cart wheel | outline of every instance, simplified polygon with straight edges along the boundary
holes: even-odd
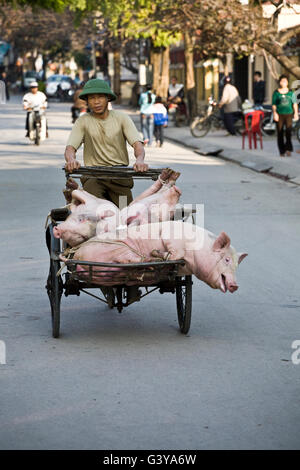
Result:
[[[61,298],[63,290],[63,282],[61,276],[56,276],[60,268],[60,262],[56,260],[50,259],[50,265],[49,274],[47,282],[47,291],[49,298],[51,307],[52,329],[52,335],[55,339],[59,337],[60,321],[60,306]],[[50,253],[59,252],[60,250],[60,241],[54,238],[52,230],[54,226],[51,226],[50,229],[51,242],[51,246]]]
[[[63,288],[62,287],[62,281],[60,276],[57,276],[57,273],[60,268],[60,263],[56,261],[51,260],[50,265],[50,270],[49,274],[51,279],[51,288],[49,296],[51,307],[52,329],[52,335],[55,339],[59,337],[60,323],[60,305]]]
[[[192,307],[192,278],[190,275],[183,278],[179,278],[179,280],[184,281],[183,285],[180,284],[176,286],[176,297],[177,309],[178,321],[181,333],[187,334],[190,328]]]
[[[116,290],[117,305],[116,303],[116,305],[119,313],[121,313],[123,309],[123,304],[122,300],[123,296],[123,288],[120,286],[118,286]]]
[[[108,306],[110,309],[114,308],[115,304],[115,296],[113,288],[111,287],[102,286],[100,289],[106,301]]]
[[[107,302],[108,307],[111,309],[113,309],[115,305],[115,298],[114,289],[111,287],[102,287],[101,289]]]

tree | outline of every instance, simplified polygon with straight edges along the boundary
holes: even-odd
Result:
[[[66,8],[70,7],[74,9],[82,8],[86,1],[87,0],[0,0],[0,4],[6,5],[10,5],[16,8],[21,7],[30,7],[36,10],[42,9],[45,10],[51,10],[57,12],[63,12]]]
[[[165,13],[169,28],[180,30],[188,31],[191,36],[196,35],[195,46],[199,51],[203,59],[217,57],[223,60],[229,51],[241,56],[264,50],[275,58],[288,72],[292,73],[295,77],[300,78],[300,69],[285,53],[290,40],[300,33],[300,25],[283,31],[278,31],[278,15],[282,6],[285,5],[292,8],[294,2],[284,0],[270,1],[277,9],[270,18],[263,15],[263,1],[249,1],[248,5],[243,4],[238,0],[185,0],[176,2],[175,0],[165,0]]]
[[[12,44],[15,52],[21,56],[31,53],[31,57],[32,61],[31,68],[34,68],[34,63],[37,52],[41,53],[51,60],[64,60],[70,58],[75,50],[82,50],[87,43],[91,34],[92,22],[86,17],[80,26],[80,35],[74,24],[75,17],[75,13],[67,9],[60,13],[49,10],[32,9],[30,6],[18,7],[13,7],[10,2],[2,2],[2,7],[0,10],[0,26],[2,38]]]

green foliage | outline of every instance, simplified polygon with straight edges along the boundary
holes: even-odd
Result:
[[[92,63],[90,55],[85,52],[81,51],[75,51],[74,54],[74,58],[79,67],[83,69],[84,70],[88,70],[92,69]]]
[[[0,0],[0,4],[10,4],[15,7],[22,6],[20,7],[29,6],[35,10],[42,9],[52,10],[58,12],[62,12],[68,7],[75,9],[82,9],[86,8],[87,0]]]
[[[109,33],[114,37],[120,40],[144,38],[151,38],[154,47],[166,47],[173,43],[178,41],[181,37],[180,30],[168,29],[167,18],[164,17],[165,5],[169,6],[178,3],[171,0],[164,1],[160,0],[101,0],[77,0],[77,6],[73,7],[77,13],[77,20],[80,20],[84,15],[93,14],[101,14],[107,26]]]

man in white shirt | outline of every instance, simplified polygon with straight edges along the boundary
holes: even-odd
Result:
[[[42,92],[38,90],[38,83],[36,82],[31,82],[30,87],[29,85],[30,91],[24,95],[23,100],[23,108],[27,111],[26,122],[26,137],[29,137],[29,114],[31,110],[35,107],[39,107],[42,109],[46,109],[47,107],[47,99],[46,95]],[[47,133],[47,138],[48,136],[48,131]]]
[[[171,82],[168,89],[168,102],[177,103],[181,102],[183,100],[184,96],[184,88],[183,84],[178,84],[177,81],[177,77],[173,76],[171,79]]]
[[[222,96],[219,105],[220,108],[224,107],[224,125],[228,132],[232,135],[236,135],[234,124],[237,117],[241,109],[241,99],[238,91],[236,87],[231,84],[231,79],[228,75],[224,80],[225,84],[223,90]]]

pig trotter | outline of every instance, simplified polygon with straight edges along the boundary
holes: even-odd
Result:
[[[79,188],[79,186],[77,182],[71,177],[69,177],[66,182],[66,187],[67,189],[71,189],[72,191]]]
[[[64,196],[68,204],[72,202],[72,191],[79,188],[78,183],[72,178],[70,176],[66,182],[66,187],[63,191]]]
[[[63,192],[65,199],[68,205],[69,204],[72,202],[72,190],[70,189],[64,189]]]
[[[168,252],[162,252],[156,249],[154,250],[152,250],[150,254],[152,257],[157,258],[163,261],[167,261],[169,259],[170,255],[170,253]]]
[[[170,168],[165,168],[167,169],[163,169],[159,177],[159,181],[160,181],[162,185],[169,184],[173,185],[180,175],[180,172],[176,172]]]

